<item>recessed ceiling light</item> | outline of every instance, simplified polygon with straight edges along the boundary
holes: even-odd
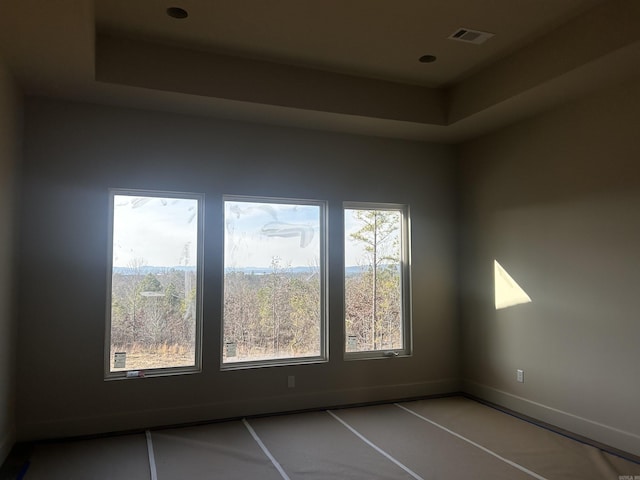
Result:
[[[179,7],[169,7],[166,11],[167,15],[168,15],[173,18],[179,19],[183,19],[188,17],[188,13],[186,10]]]
[[[419,62],[424,63],[431,63],[436,61],[436,56],[432,55],[424,55],[419,58]]]

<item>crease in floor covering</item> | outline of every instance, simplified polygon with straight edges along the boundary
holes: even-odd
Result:
[[[423,480],[441,478],[572,480],[640,478],[640,465],[568,438],[465,397],[448,397],[379,405],[245,419],[195,426],[152,430],[141,434],[124,435],[87,440],[35,443],[23,478],[30,480],[143,479],[160,480],[184,479],[295,480],[338,479]]]

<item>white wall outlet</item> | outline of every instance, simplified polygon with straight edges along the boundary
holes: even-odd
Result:
[[[520,369],[517,369],[516,372],[516,376],[517,382],[524,383],[524,371]]]
[[[291,375],[289,375],[287,379],[287,384],[288,388],[295,388],[295,376]]]

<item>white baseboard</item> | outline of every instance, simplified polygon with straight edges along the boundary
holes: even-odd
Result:
[[[306,410],[320,409],[335,406],[342,406],[381,402],[455,393],[460,391],[460,383],[458,379],[444,379],[435,381],[329,390],[299,393],[293,392],[278,396],[247,398],[208,403],[185,405],[165,408],[130,411],[116,411],[106,414],[61,418],[20,424],[18,429],[20,441],[67,437],[136,430],[155,427],[203,422],[248,416]]]
[[[521,397],[492,387],[467,380],[462,381],[462,391],[478,398],[514,411],[548,424],[553,425],[565,430],[594,441],[640,457],[640,435],[607,425]]]

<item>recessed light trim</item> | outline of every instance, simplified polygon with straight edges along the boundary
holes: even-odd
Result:
[[[184,19],[188,17],[188,13],[185,9],[178,7],[169,7],[166,11],[167,15],[168,15],[173,18],[178,19]]]
[[[431,63],[436,61],[437,57],[433,55],[424,55],[419,58],[419,62],[424,63]]]

